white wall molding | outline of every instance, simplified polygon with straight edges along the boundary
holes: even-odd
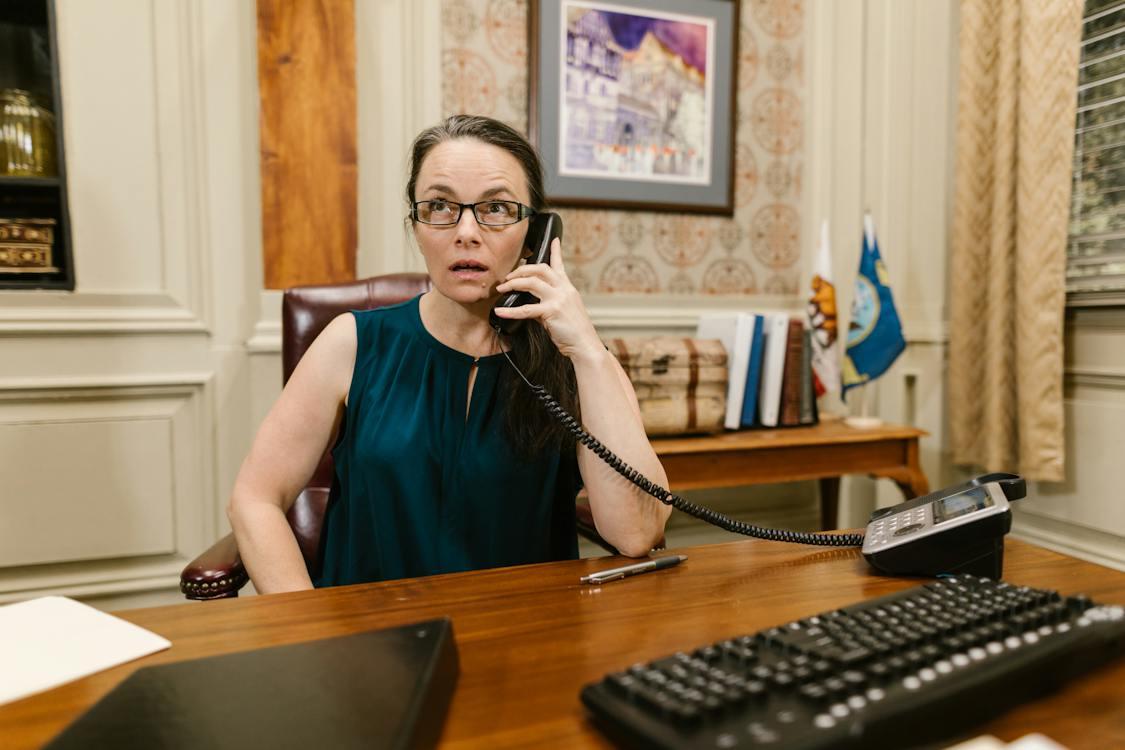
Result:
[[[252,336],[247,342],[247,350],[250,355],[272,354],[281,352],[282,344],[280,321],[259,321],[255,326]]]
[[[1085,307],[1067,309],[1067,329],[1085,329],[1096,330],[1105,329],[1116,332],[1125,332],[1125,307]]]
[[[903,322],[904,337],[908,344],[947,344],[949,340],[948,324],[945,320],[929,319]]]
[[[62,89],[69,115],[64,136],[71,163],[69,189],[77,283],[77,293],[25,292],[0,294],[0,335],[14,334],[194,332],[208,330],[208,220],[205,201],[206,137],[201,126],[201,61],[205,56],[199,0],[147,0],[104,13],[83,3],[67,0],[58,4]],[[115,34],[123,34],[124,43],[106,41]]]
[[[727,311],[784,312],[796,316],[805,315],[802,303],[794,297],[779,297],[750,306],[740,302],[723,301],[716,305],[682,305],[673,300],[663,300],[657,303],[647,300],[640,304],[599,304],[596,300],[587,305],[587,312],[598,331],[611,331],[618,335],[693,335],[702,314]],[[245,346],[252,355],[275,354],[281,351],[280,291],[266,290],[261,293],[259,310],[262,314]],[[909,344],[944,344],[948,339],[945,323],[938,321],[909,327],[905,332]]]
[[[203,280],[209,277],[209,221],[206,196],[207,176],[207,155],[202,71],[205,54],[200,0],[152,0],[156,88],[155,99],[160,157],[158,170],[164,262],[162,283],[164,287],[202,320],[209,321],[208,290]]]
[[[278,290],[262,290],[259,295],[259,318],[255,323],[250,339],[246,342],[247,350],[251,355],[277,353],[281,352],[281,310],[282,292]]]
[[[908,342],[943,343],[949,341],[944,301],[947,227],[951,192],[950,167],[955,104],[953,87],[956,38],[955,3],[912,4],[883,0],[821,0],[810,6],[808,142],[806,235],[811,243],[819,240],[821,221],[828,218],[839,318],[846,331],[862,233],[861,222],[864,210],[871,210]]]
[[[1114,367],[1098,367],[1086,366],[1084,367],[1067,367],[1064,372],[1064,383],[1079,386],[1103,388],[1114,390],[1125,390],[1125,369]]]
[[[810,5],[808,16],[810,25],[807,65],[810,72],[807,121],[808,157],[806,164],[806,213],[803,235],[810,246],[819,243],[821,222],[828,221],[839,322],[846,325],[862,230],[861,215],[863,207],[862,161],[864,137],[863,104],[868,89],[863,61],[867,34],[864,0],[821,1]],[[815,255],[811,247],[802,252],[810,267]]]
[[[73,396],[75,392],[118,390],[131,393],[138,389],[157,391],[162,395],[191,393],[212,381],[212,374],[204,372],[183,372],[179,373],[151,373],[103,376],[96,377],[87,375],[14,378],[0,378],[0,398],[30,398],[40,395],[49,394],[53,397],[59,397],[61,391],[71,392],[64,395]]]
[[[200,0],[138,0],[105,8],[74,0],[60,0],[58,7],[61,84],[68,115],[63,137],[68,151],[68,188],[78,292],[164,293],[190,312],[191,319],[207,322],[207,216],[203,196],[206,165],[206,138],[201,126],[203,110],[198,93],[202,88],[200,60],[205,56],[204,36],[200,31]],[[39,295],[43,305],[64,305],[60,295]]]
[[[1119,570],[1125,571],[1125,544],[1120,536],[1021,510],[1015,514],[1012,532],[1013,537],[1065,554]]]
[[[590,306],[587,310],[591,320],[599,331],[610,329],[625,329],[641,334],[657,335],[664,333],[681,335],[694,335],[701,314],[718,312],[717,308],[686,307],[677,309],[664,307],[598,307]]]
[[[178,555],[154,560],[125,561],[100,561],[39,566],[24,568],[10,568],[0,572],[0,605],[39,596],[55,595],[80,598],[152,591],[178,591],[180,573],[190,559]]]
[[[64,295],[55,293],[21,293],[0,294],[0,336],[66,335],[71,334],[96,335],[101,334],[206,333],[209,329],[193,310],[182,306],[181,301],[165,293],[79,292]]]
[[[423,261],[404,225],[405,207],[403,192],[407,180],[410,142],[421,130],[437,123],[441,116],[441,86],[433,86],[434,72],[441,70],[442,0],[388,0],[356,3],[359,198],[357,274],[361,277],[386,273],[425,270]]]

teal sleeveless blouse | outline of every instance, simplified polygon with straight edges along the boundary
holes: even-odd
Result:
[[[357,353],[344,420],[333,453],[336,467],[322,534],[320,573],[313,582],[320,587],[576,558],[575,497],[582,484],[574,452],[548,452],[530,461],[518,457],[505,431],[505,397],[499,386],[509,365],[502,354],[481,358],[467,413],[468,379],[474,358],[443,345],[422,326],[418,297],[398,305],[355,313]]]

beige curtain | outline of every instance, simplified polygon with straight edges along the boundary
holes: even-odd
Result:
[[[951,442],[954,462],[993,470],[1016,471],[1031,479],[1058,481],[1064,476],[1064,422],[1062,398],[1065,262],[1076,109],[1076,93],[1083,4],[1081,0],[962,0],[952,260],[950,279],[951,312],[949,378]]]

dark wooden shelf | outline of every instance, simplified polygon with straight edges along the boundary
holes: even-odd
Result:
[[[23,187],[58,187],[61,183],[60,177],[32,177],[0,175],[0,186]]]

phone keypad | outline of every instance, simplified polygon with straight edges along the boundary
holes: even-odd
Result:
[[[927,506],[922,506],[894,514],[877,520],[870,524],[867,534],[867,548],[882,546],[895,538],[907,535],[923,527],[928,524]]]

